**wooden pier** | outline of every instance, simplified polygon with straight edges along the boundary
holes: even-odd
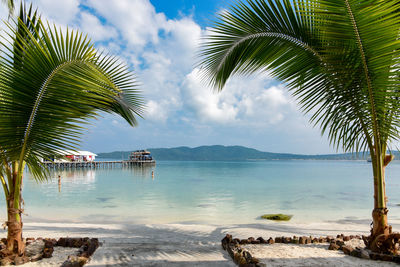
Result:
[[[90,168],[107,168],[124,167],[147,166],[152,166],[156,164],[154,160],[146,160],[142,161],[138,160],[133,161],[131,160],[122,160],[120,161],[82,161],[60,162],[51,162],[47,161],[43,163],[46,167],[56,169],[67,169]]]

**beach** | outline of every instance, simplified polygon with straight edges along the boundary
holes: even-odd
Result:
[[[221,238],[230,233],[234,238],[296,236],[322,236],[342,234],[353,235],[368,235],[371,221],[372,197],[369,165],[365,162],[353,161],[277,161],[255,162],[176,162],[159,161],[156,167],[146,168],[133,168],[58,170],[51,172],[53,179],[43,183],[36,183],[27,172],[24,187],[25,213],[23,237],[44,237],[49,238],[72,237],[85,237],[98,238],[102,244],[97,250],[87,266],[189,266],[236,266],[226,251],[221,248]],[[255,246],[253,254],[268,266],[386,266],[379,262],[363,260],[344,255],[341,251],[329,251],[326,245],[310,245],[302,246],[276,244],[269,246]],[[399,199],[398,195],[400,164],[396,163],[388,171],[389,220],[395,231],[400,229]],[[62,249],[55,252],[54,258],[28,264],[27,266],[58,266],[69,254]],[[277,222],[259,219],[264,213],[281,213],[294,215],[290,222]],[[60,189],[56,178],[61,175]],[[154,180],[151,175],[154,170]]]
[[[188,266],[235,266],[233,261],[221,246],[221,240],[227,233],[236,238],[294,236],[322,236],[342,234],[367,235],[369,231],[372,195],[369,178],[370,166],[365,162],[314,161],[228,162],[169,162],[159,161],[156,167],[124,169],[63,170],[51,172],[53,177],[61,176],[61,189],[56,178],[43,183],[37,183],[27,175],[24,191],[25,206],[24,227],[24,237],[97,237],[102,243],[87,266]],[[329,251],[325,245],[315,248],[311,245],[300,246],[276,244],[271,246],[254,248],[254,255],[269,266],[327,266],[383,266],[376,262],[363,260],[348,256],[339,251]],[[394,204],[400,202],[397,192],[400,164],[394,164],[388,171],[388,190],[390,207],[389,218],[394,230],[400,229],[399,208]],[[62,250],[54,252],[55,258],[28,264],[28,266],[59,266],[68,253]],[[258,219],[261,214],[276,212],[295,215],[289,222],[277,222]],[[154,170],[154,180],[151,174]]]
[[[257,237],[261,236],[265,238],[280,236],[302,236],[306,235],[321,236],[343,234],[363,235],[368,233],[369,222],[365,221],[348,221],[308,223],[274,222],[265,222],[257,224],[236,224],[222,225],[182,223],[178,224],[95,224],[48,222],[29,222],[25,224],[25,237],[51,237],[56,238],[68,236],[73,237],[98,237],[102,243],[87,266],[236,266],[226,251],[222,249],[220,240],[228,233],[239,238]],[[259,258],[269,266],[396,266],[395,262],[391,263],[360,259],[345,255],[340,251],[328,251],[327,245],[313,244],[300,246],[279,244],[256,247],[254,256]],[[26,266],[54,266],[47,262],[28,263]],[[400,221],[392,221],[393,229],[400,229]]]
[[[32,0],[29,7],[24,1],[3,0],[0,69],[0,180],[4,194],[0,194],[0,219],[3,227],[0,237],[0,265],[51,266],[72,267],[81,266],[237,266],[244,267],[285,266],[353,266],[390,267],[400,263],[400,111],[399,0],[375,1],[322,1],[252,0],[234,1],[78,0],[52,1]],[[393,262],[381,262],[368,259],[380,259]]]

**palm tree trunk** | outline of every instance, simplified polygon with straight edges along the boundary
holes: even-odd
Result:
[[[9,200],[7,209],[8,215],[7,228],[8,226],[7,244],[7,248],[10,253],[17,253],[18,255],[22,255],[24,254],[25,246],[23,242],[22,233],[22,222],[20,214],[20,209],[17,209],[13,207],[14,205],[13,200]]]
[[[11,255],[15,253],[19,255],[23,255],[25,250],[25,245],[23,241],[22,234],[22,226],[23,226],[21,214],[22,213],[21,204],[21,192],[22,176],[22,172],[19,172],[18,163],[14,162],[12,164],[13,169],[12,176],[12,186],[10,186],[10,190],[7,200],[6,198],[7,206],[7,211],[8,219],[6,224],[8,228],[7,243],[7,249]]]
[[[385,155],[385,150],[382,154],[378,152],[375,160],[373,160],[374,184],[374,210],[372,211],[373,225],[371,230],[371,234],[368,239],[367,246],[373,251],[378,252],[382,252],[378,242],[385,240],[391,233],[391,226],[388,225],[387,216],[388,211],[387,206],[387,200],[385,186],[385,168],[390,162],[394,157],[391,155]]]

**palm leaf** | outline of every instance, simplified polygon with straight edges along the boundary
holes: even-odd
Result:
[[[134,77],[127,67],[115,58],[97,53],[89,39],[80,33],[68,30],[64,33],[54,26],[44,25],[40,20],[36,20],[38,27],[29,28],[20,20],[9,24],[11,41],[2,42],[4,54],[1,58],[0,88],[0,131],[1,149],[6,152],[9,161],[27,162],[27,166],[32,170],[37,178],[42,177],[44,173],[37,162],[39,158],[45,158],[51,155],[59,154],[62,149],[76,149],[80,142],[84,125],[92,118],[98,117],[99,112],[106,112],[121,115],[132,127],[137,124],[136,117],[141,115],[143,107],[143,102]]]
[[[271,1],[251,0],[246,3],[240,2],[222,14],[203,43],[200,54],[201,60],[200,64],[209,83],[220,91],[232,75],[239,74],[246,75],[260,71],[267,71],[284,83],[297,99],[303,111],[312,113],[311,122],[321,127],[322,133],[326,133],[332,144],[346,151],[356,151],[373,148],[377,132],[381,142],[398,138],[398,111],[399,99],[397,74],[399,44],[398,37],[399,18],[397,1],[380,1],[378,7],[376,1],[366,1],[304,0],[293,3],[289,0]]]

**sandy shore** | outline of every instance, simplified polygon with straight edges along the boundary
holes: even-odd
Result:
[[[103,244],[96,252],[88,266],[189,266],[236,266],[221,247],[220,240],[228,233],[238,238],[257,237],[261,236],[267,238],[271,236],[314,235],[314,236],[344,234],[367,234],[369,229],[369,221],[341,221],[337,222],[331,222],[304,224],[264,222],[242,225],[212,225],[188,223],[170,224],[147,224],[141,225],[119,224],[50,223],[39,223],[29,222],[24,224],[24,237],[51,237],[55,238],[68,236],[73,237],[98,237]],[[341,252],[328,251],[326,245],[319,245],[301,246],[277,244],[273,246],[255,247],[253,253],[269,266],[398,266],[395,264],[363,260],[345,255]],[[44,262],[24,265],[27,266],[59,266],[59,258],[57,262]],[[392,222],[393,229],[400,229],[400,222]]]
[[[348,266],[371,267],[375,266],[386,267],[397,266],[397,264],[393,263],[360,259],[358,258],[352,257],[345,255],[340,251],[327,250],[329,245],[325,243],[326,244],[312,244],[304,245],[284,244],[262,245],[246,245],[245,249],[249,251],[251,255],[257,258],[268,266],[283,266],[287,267],[310,266],[321,266],[337,267]],[[353,243],[352,246],[355,247],[357,246],[364,247],[363,241],[359,240],[354,240],[345,243]]]

